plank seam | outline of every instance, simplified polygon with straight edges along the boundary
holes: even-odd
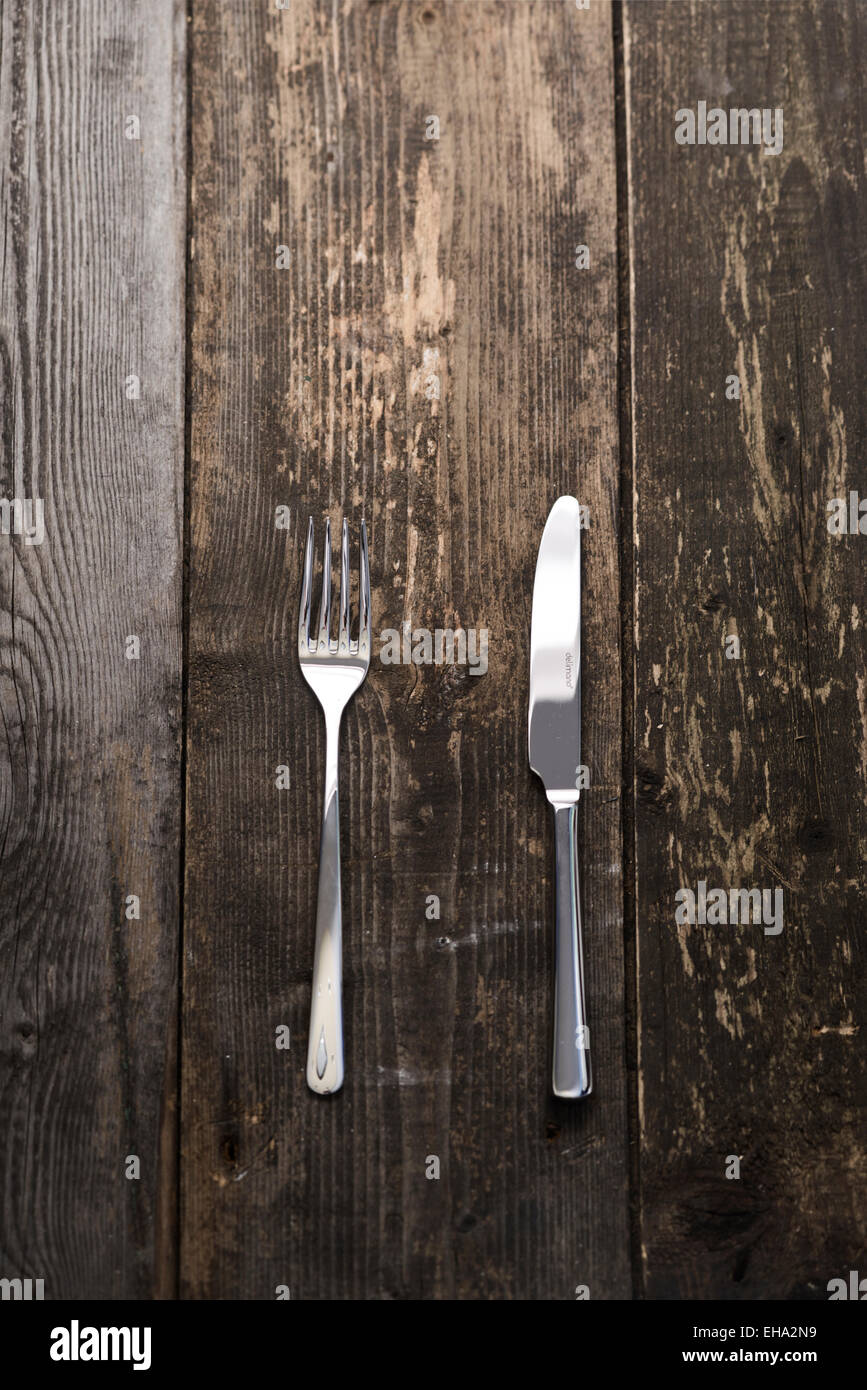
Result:
[[[612,0],[617,228],[618,411],[620,460],[620,615],[621,667],[623,919],[626,1080],[628,1153],[630,1254],[633,1297],[644,1297],[641,1245],[640,1122],[638,1087],[638,1039],[637,990],[634,769],[635,654],[634,649],[634,559],[632,527],[629,523],[634,501],[634,464],[632,406],[630,261],[628,151],[624,37],[624,0]]]

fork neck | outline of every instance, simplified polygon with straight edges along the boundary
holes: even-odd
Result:
[[[323,818],[327,816],[330,803],[338,794],[339,735],[342,716],[342,711],[325,710],[326,735],[325,792]]]

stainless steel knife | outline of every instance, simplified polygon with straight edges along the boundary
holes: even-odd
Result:
[[[531,768],[540,777],[554,811],[556,856],[555,984],[553,1055],[553,1091],[560,1098],[579,1098],[589,1095],[592,1087],[588,1030],[585,1011],[577,829],[581,752],[581,576],[580,507],[574,497],[562,496],[554,503],[545,526],[537,558],[532,609],[529,718],[529,755]]]

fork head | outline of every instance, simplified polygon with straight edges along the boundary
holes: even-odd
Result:
[[[314,522],[311,516],[308,528],[299,616],[298,647],[302,672],[324,708],[332,706],[339,712],[364,680],[369,667],[371,643],[369,560],[366,525],[362,520],[359,574],[359,627],[357,640],[350,637],[350,594],[348,525],[345,517],[342,524],[338,628],[336,637],[332,635],[332,563],[330,519],[326,520],[321,597],[317,632],[311,637],[310,627],[314,560]]]

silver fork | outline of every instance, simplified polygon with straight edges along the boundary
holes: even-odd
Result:
[[[316,695],[325,716],[326,730],[325,792],[321,833],[313,983],[306,1077],[308,1086],[317,1094],[330,1094],[340,1089],[344,1079],[342,999],[342,927],[338,785],[339,734],[342,715],[349,700],[363,682],[369,667],[371,641],[369,564],[366,525],[362,520],[359,578],[359,634],[356,642],[349,635],[349,549],[347,521],[342,524],[339,627],[336,641],[331,635],[331,520],[326,521],[322,587],[317,638],[310,640],[311,595],[313,571],[314,522],[311,516],[308,529],[299,620],[299,659],[302,673]]]

